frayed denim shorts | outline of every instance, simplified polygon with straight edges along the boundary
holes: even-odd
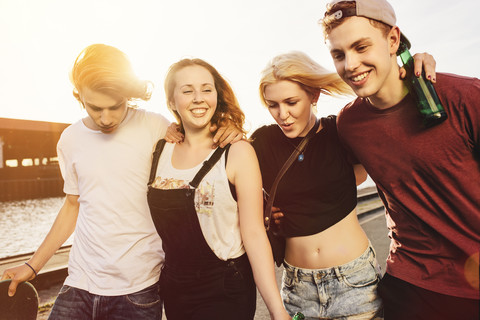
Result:
[[[286,309],[291,316],[298,312],[302,312],[307,319],[348,319],[352,320],[369,319],[381,319],[382,309],[382,303],[377,293],[377,286],[381,278],[381,271],[373,248],[370,243],[365,252],[359,257],[343,265],[325,269],[303,269],[292,266],[284,262],[283,282],[281,292],[283,301]]]

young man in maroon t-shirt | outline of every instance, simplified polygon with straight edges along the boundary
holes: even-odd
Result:
[[[365,168],[377,185],[379,193],[385,205],[391,244],[386,273],[379,286],[379,293],[384,301],[385,319],[479,319],[480,186],[480,80],[448,74],[437,74],[435,88],[448,116],[446,121],[428,129],[422,126],[422,117],[416,107],[416,102],[399,76],[396,53],[401,39],[406,41],[397,26],[394,10],[385,0],[337,1],[328,5],[322,24],[328,46],[338,73],[359,97],[343,109],[338,116],[338,132],[342,141],[355,157]]]

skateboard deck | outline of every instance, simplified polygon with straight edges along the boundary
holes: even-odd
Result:
[[[37,316],[39,300],[38,299],[38,294],[33,285],[28,282],[19,283],[15,294],[12,298],[8,296],[8,290],[11,280],[4,280],[0,282],[0,320],[35,320]]]

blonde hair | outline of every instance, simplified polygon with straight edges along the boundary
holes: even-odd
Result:
[[[171,106],[174,102],[175,76],[177,72],[186,67],[191,66],[199,66],[203,67],[209,71],[213,78],[216,91],[217,91],[217,108],[211,120],[211,124],[215,124],[219,128],[224,125],[229,121],[233,125],[241,132],[245,134],[243,127],[245,120],[244,114],[240,107],[237,99],[230,85],[219,73],[214,67],[205,61],[197,58],[198,59],[183,59],[171,65],[165,78],[164,87],[168,107],[175,117],[180,125],[182,133],[184,130],[179,113],[171,108]]]
[[[353,91],[335,72],[331,72],[317,63],[303,52],[293,51],[293,52],[282,54],[275,57],[270,61],[262,72],[259,88],[260,98],[264,105],[267,105],[264,95],[266,86],[282,80],[288,80],[296,83],[313,98],[321,93],[332,96],[347,95],[352,95]]]
[[[86,88],[103,93],[116,98],[119,97],[127,100],[131,106],[133,100],[150,100],[153,85],[150,81],[140,80],[135,74],[128,58],[123,52],[114,47],[103,44],[94,44],[84,48],[75,61],[70,74],[70,79],[74,87],[73,94],[76,99],[81,102],[81,97],[82,91]]]

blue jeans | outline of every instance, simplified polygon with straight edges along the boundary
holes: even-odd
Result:
[[[159,294],[159,286],[158,283],[135,293],[118,296],[103,296],[92,294],[84,290],[65,285],[61,288],[48,320],[91,320],[95,319],[110,320],[130,320],[134,319],[157,320],[161,320],[162,316],[162,301]]]
[[[286,310],[291,316],[297,312],[302,312],[307,319],[370,319],[381,316],[382,310],[382,303],[377,293],[377,285],[381,278],[380,267],[376,259],[374,248],[370,244],[366,251],[359,257],[343,265],[325,269],[303,269],[291,266],[284,261],[283,283],[281,292]]]

